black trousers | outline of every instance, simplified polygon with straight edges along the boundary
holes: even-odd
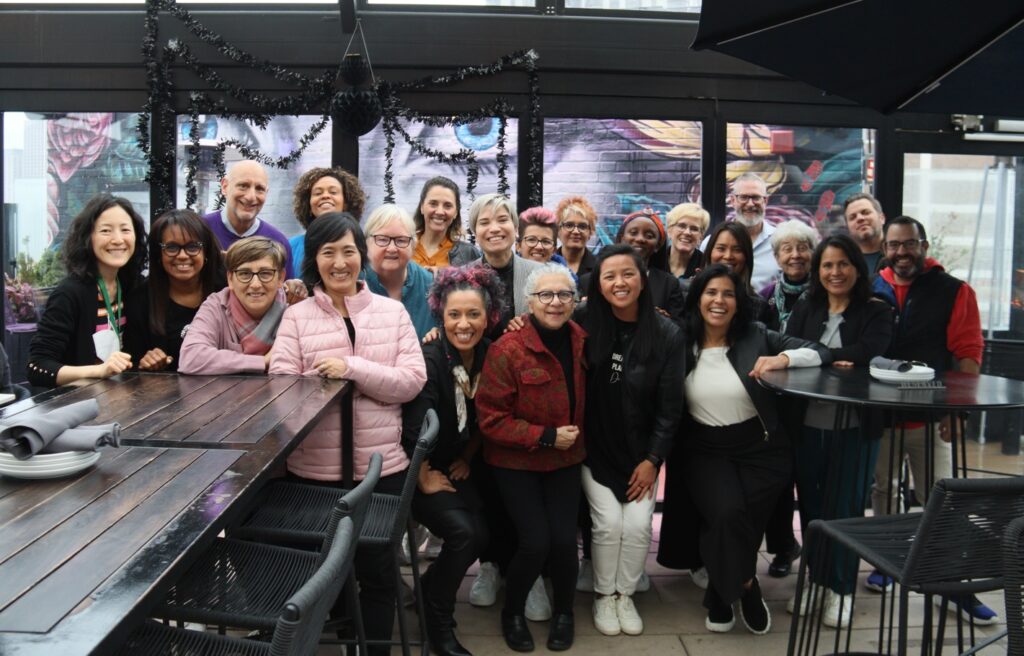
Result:
[[[433,534],[443,539],[443,545],[438,556],[421,577],[428,632],[454,629],[456,623],[453,616],[457,591],[469,567],[478,557],[488,540],[487,526],[477,495],[470,489],[471,483],[463,481],[456,484],[456,492],[440,492],[428,495],[417,493],[413,503],[413,517]]]
[[[507,576],[507,570],[516,548],[517,538],[514,525],[507,511],[496,481],[493,467],[483,461],[482,455],[478,455],[472,464],[472,479],[482,504],[488,537],[478,558],[482,562],[490,562],[497,566],[502,576]]]
[[[357,548],[353,565],[359,588],[360,606],[366,637],[372,640],[391,640],[395,617],[397,592],[394,579],[394,551],[389,545],[369,546],[360,544]],[[381,477],[373,492],[396,495],[400,495],[406,478],[406,470],[397,473]],[[341,481],[320,481],[289,474],[290,479],[310,484],[340,487]],[[390,648],[379,646],[370,646],[370,655],[389,654]]]
[[[763,432],[759,420],[755,418],[740,424],[723,427],[700,427],[693,437],[685,464],[687,486],[700,518],[700,552],[708,572],[710,582],[704,605],[709,607],[715,593],[725,604],[734,602],[742,596],[744,583],[755,575],[758,551],[768,518],[781,493],[792,479],[792,457],[789,448],[780,448],[762,438]]]
[[[523,615],[529,590],[547,562],[550,571],[553,590],[553,613],[572,614],[578,565],[576,541],[576,520],[581,493],[581,465],[572,466],[548,472],[540,472],[493,468],[495,480],[518,535],[518,547],[509,566],[506,582],[504,615]]]
[[[793,492],[795,481],[792,476],[786,487],[779,496],[775,506],[772,510],[767,523],[765,533],[766,550],[770,553],[777,554],[791,552],[797,543],[793,529],[793,522],[795,503]]]

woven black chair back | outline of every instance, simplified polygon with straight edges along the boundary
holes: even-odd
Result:
[[[406,530],[412,502],[418,483],[418,474],[422,464],[427,456],[431,453],[437,441],[439,429],[439,421],[435,410],[429,408],[425,415],[410,462],[397,510],[394,515],[389,542],[393,544],[399,544],[403,538]]]
[[[1007,652],[1009,656],[1024,656],[1024,515],[1011,522],[1005,533],[1003,544],[1003,568],[1006,614],[1005,618],[1008,636]]]
[[[339,521],[346,516],[352,518],[357,537],[361,532],[366,519],[373,492],[379,482],[381,474],[383,459],[379,452],[373,452],[371,456],[366,476],[361,482],[339,499],[332,510],[322,551],[325,555],[329,550]]]
[[[926,507],[903,569],[902,582],[913,587],[943,584],[946,589],[955,589],[957,582],[1000,579],[1004,531],[1013,520],[1024,515],[1024,476],[986,479],[944,479],[937,482]]]

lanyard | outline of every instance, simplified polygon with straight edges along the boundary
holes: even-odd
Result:
[[[101,279],[96,282],[103,299],[107,313],[108,323],[118,339],[119,345],[121,344],[120,327],[120,320],[123,307],[122,302],[121,289],[119,279],[116,282],[116,286],[117,314],[113,310],[105,283]]]

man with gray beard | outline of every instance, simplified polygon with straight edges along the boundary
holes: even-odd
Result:
[[[770,237],[775,227],[765,222],[765,215],[769,197],[765,181],[754,173],[743,173],[734,182],[730,202],[735,212],[734,220],[745,227],[752,240],[754,256],[751,284],[755,292],[759,292],[771,283],[779,274],[779,267],[770,242]]]

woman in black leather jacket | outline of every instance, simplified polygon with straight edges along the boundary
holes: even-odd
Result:
[[[752,633],[765,634],[770,628],[770,618],[755,575],[758,550],[767,518],[791,476],[792,464],[788,439],[781,429],[775,394],[760,385],[756,380],[763,372],[790,367],[818,366],[830,360],[829,351],[820,345],[779,334],[752,320],[750,297],[745,291],[745,281],[722,263],[705,268],[693,281],[687,301],[686,370],[685,387],[687,414],[668,474],[659,561],[666,555],[666,534],[678,544],[681,534],[693,530],[693,517],[684,511],[691,507],[699,518],[699,550],[710,580],[703,603],[709,612],[705,624],[709,631],[724,632],[734,627],[733,602],[740,601],[741,618]]]
[[[593,611],[596,629],[607,635],[640,635],[644,626],[632,600],[650,546],[658,471],[670,448],[682,414],[684,355],[683,335],[678,326],[655,310],[644,260],[638,252],[626,244],[608,246],[599,253],[588,291],[588,301],[581,324],[588,333],[586,349],[588,368],[586,418],[587,454],[582,476],[593,522],[592,554],[595,599]]]

